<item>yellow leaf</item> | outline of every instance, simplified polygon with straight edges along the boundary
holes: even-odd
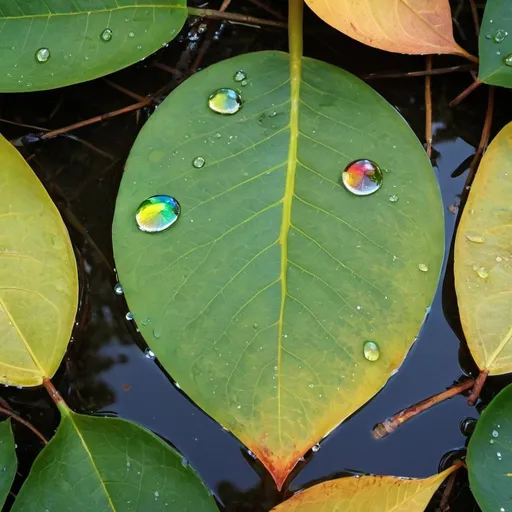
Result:
[[[512,123],[506,126],[492,142],[482,160],[474,181],[457,231],[454,268],[456,289],[462,326],[471,352],[479,368],[494,375],[512,372],[512,210],[511,206],[512,188]]]
[[[425,479],[405,479],[389,476],[377,476],[349,477],[324,482],[296,494],[290,499],[274,508],[272,512],[335,512],[341,511],[346,512],[423,512],[428,504],[434,493],[447,476],[460,467],[459,465],[454,465],[443,472]]]
[[[451,12],[448,0],[367,0],[354,2],[353,0],[305,0],[310,8],[327,23],[350,37],[370,46],[391,52],[411,54],[457,54],[473,60],[477,60],[455,42],[453,36]]]
[[[1,163],[0,184],[0,382],[19,386],[32,386],[41,384],[44,377],[52,377],[60,364],[72,330],[77,304],[77,275],[75,259],[67,231],[58,211],[42,185],[16,149],[0,135],[0,159]]]

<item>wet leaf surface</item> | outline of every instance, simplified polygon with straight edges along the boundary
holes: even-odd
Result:
[[[87,512],[155,512],[173,510],[185,512],[213,512],[218,510],[212,497],[197,475],[180,455],[155,435],[134,423],[116,418],[83,416],[64,409],[60,425],[55,435],[37,458],[25,483],[20,491],[12,508],[12,512],[68,512],[80,511]]]
[[[455,283],[462,326],[471,352],[480,370],[488,369],[491,375],[512,372],[512,318],[510,313],[512,309],[512,249],[510,243],[512,236],[512,226],[510,222],[510,198],[512,194],[512,124],[508,124],[494,139],[487,150],[478,169],[457,231],[454,263]]]
[[[131,151],[118,196],[113,231],[116,265],[129,307],[141,332],[163,366],[197,404],[237,436],[263,461],[280,486],[300,456],[373,396],[400,365],[419,330],[436,287],[443,251],[442,207],[435,176],[418,140],[397,112],[369,87],[345,71],[309,58],[294,63],[290,86],[289,55],[264,51],[227,60],[200,72],[174,91],[145,126]],[[182,214],[174,226],[160,233],[146,233],[137,228],[135,214],[141,202],[156,194],[166,194],[179,200]],[[367,157],[384,169],[382,189],[364,198],[351,193],[341,183],[342,170],[352,161]],[[235,115],[220,115],[209,108],[208,99],[215,90],[240,87],[243,105]],[[369,339],[380,348],[374,361],[364,358],[364,345]],[[234,78],[241,69],[247,74],[247,85],[238,84]],[[199,156],[206,161],[200,169],[192,164]]]
[[[175,37],[185,22],[187,14],[185,0],[161,0],[142,3],[136,0],[77,0],[64,2],[60,0],[37,0],[17,2],[10,0],[0,0],[0,92],[14,92],[50,89],[93,79],[113,72],[135,63],[151,54]]]
[[[426,3],[422,0],[371,0],[364,2],[354,2],[350,0],[305,0],[310,8],[327,23],[345,34],[369,46],[393,52],[411,54],[455,54],[467,56],[467,52],[456,43],[453,36],[451,12],[449,0],[430,0]]]
[[[477,423],[476,428],[471,438],[468,449],[467,464],[471,489],[477,501],[483,512],[507,511],[512,509],[512,496],[510,491],[512,482],[512,385],[509,385],[498,394],[485,409]]]
[[[10,420],[0,422],[0,507],[3,506],[11,488],[17,469],[17,459],[15,449],[15,445]]]
[[[0,383],[21,386],[41,385],[43,377],[52,377],[60,364],[70,337],[77,306],[77,275],[75,259],[67,231],[58,211],[42,185],[17,150],[0,135],[0,159],[2,166],[0,177],[0,337],[3,345],[0,354]]]
[[[406,479],[389,476],[374,476],[348,477],[321,483],[296,494],[287,501],[273,509],[274,512],[333,512],[341,511],[352,512],[423,512],[435,492],[447,476],[455,470],[456,466],[452,467],[439,474],[423,479]]]

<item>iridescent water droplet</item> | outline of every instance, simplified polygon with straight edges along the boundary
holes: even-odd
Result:
[[[107,28],[100,34],[100,39],[105,42],[107,42],[111,41],[113,36],[113,32],[111,29]]]
[[[114,287],[114,293],[117,295],[123,295],[124,292],[123,291],[122,285],[120,283],[116,283]]]
[[[136,222],[140,230],[152,233],[164,231],[174,224],[179,218],[181,210],[180,205],[176,199],[170,196],[162,195],[157,195],[149,198],[142,202],[138,208],[136,214]]]
[[[393,195],[391,196],[390,196],[389,200],[394,203],[398,201],[399,199],[397,195]]]
[[[144,356],[149,359],[152,360],[156,359],[155,358],[155,354],[148,348],[147,348],[144,353]]]
[[[314,445],[313,445],[311,449],[314,453],[318,452],[320,449],[320,444],[318,443]]]
[[[342,182],[346,189],[356,195],[364,196],[372,194],[381,188],[383,181],[383,175],[381,169],[373,161],[366,159],[362,159],[351,162],[342,173]]]
[[[363,346],[363,353],[365,358],[369,361],[373,362],[378,360],[380,356],[380,350],[378,346],[375,342],[371,341],[365,341],[365,342]]]
[[[503,61],[505,65],[510,66],[512,67],[512,54],[507,55],[509,56],[504,57]]]
[[[481,236],[479,235],[467,234],[466,237],[471,242],[480,244],[484,243],[485,239]]]
[[[504,41],[504,39],[508,36],[508,32],[502,29],[499,29],[494,33],[492,37],[492,41],[497,44],[498,44]]]
[[[208,99],[208,105],[211,110],[222,115],[232,115],[238,112],[242,107],[243,102],[239,93],[233,89],[225,88],[221,88],[211,94]]]
[[[131,312],[127,312],[125,316],[126,320],[128,321],[132,321],[134,318],[133,314]]]
[[[38,49],[35,55],[35,58],[38,63],[45,63],[49,60],[51,56],[51,51],[47,48],[42,48]]]
[[[206,162],[204,158],[200,156],[199,156],[195,158],[192,163],[193,167],[198,168],[198,169],[204,167],[204,166]]]
[[[233,79],[236,82],[241,82],[247,78],[247,74],[242,70],[239,70],[234,74]]]
[[[423,272],[427,272],[428,270],[428,265],[424,263],[420,263],[418,266],[419,270]]]

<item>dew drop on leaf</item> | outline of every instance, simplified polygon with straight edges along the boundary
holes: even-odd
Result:
[[[135,37],[135,36],[134,32],[129,32],[128,36],[131,38]]]
[[[114,287],[114,293],[117,295],[123,295],[123,289],[121,284],[120,283],[116,283]]]
[[[227,88],[221,88],[211,94],[208,99],[208,105],[211,110],[222,115],[232,115],[238,112],[241,108],[243,103],[240,94],[235,90]]]
[[[397,195],[394,195],[390,196],[389,200],[394,203],[396,203],[398,200],[399,199]]]
[[[499,29],[494,33],[492,37],[492,41],[497,44],[498,44],[504,41],[504,39],[508,36],[508,32],[502,29]]]
[[[383,181],[383,175],[382,171],[377,164],[370,160],[366,159],[360,159],[350,163],[345,169],[342,174],[342,182],[346,189],[355,195],[364,196],[372,194],[381,188]]]
[[[427,272],[428,270],[428,265],[427,265],[424,263],[420,263],[418,266],[419,270],[423,272]]]
[[[380,350],[378,346],[375,342],[371,341],[366,341],[363,346],[363,353],[365,358],[369,361],[373,362],[378,360],[380,356]]]
[[[128,321],[132,321],[134,318],[133,314],[131,312],[127,312],[125,316],[126,320]]]
[[[320,450],[320,446],[318,443],[314,445],[313,444],[312,448],[311,448],[314,453],[318,452]]]
[[[199,156],[195,158],[194,159],[192,163],[193,167],[198,168],[198,169],[204,167],[205,163],[205,159],[203,157]]]
[[[487,272],[483,266],[476,271],[478,276],[483,279],[487,279],[489,276],[488,272]]]
[[[147,348],[144,353],[144,355],[147,359],[154,360],[155,358],[155,354],[148,348]]]
[[[153,233],[164,231],[174,224],[179,218],[181,210],[180,205],[176,199],[170,196],[164,195],[157,195],[149,198],[142,202],[138,208],[135,216],[137,225],[141,231]]]
[[[47,48],[42,48],[38,49],[35,55],[36,61],[40,63],[45,63],[50,59],[51,55],[50,50]]]
[[[471,242],[480,244],[484,243],[485,239],[482,236],[478,235],[467,234],[466,237]]]
[[[100,39],[105,42],[108,42],[112,40],[113,33],[111,29],[107,28],[105,29],[104,29],[100,36]]]
[[[247,74],[242,70],[239,70],[234,74],[233,79],[236,82],[241,82],[247,78]]]
[[[512,54],[507,55],[509,56],[504,57],[503,61],[505,65],[510,66],[512,67]]]

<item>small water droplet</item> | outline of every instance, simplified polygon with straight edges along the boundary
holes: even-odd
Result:
[[[181,462],[183,467],[187,468],[189,463],[188,464],[188,459],[184,457],[182,457]]]
[[[495,442],[492,438],[489,442],[491,445],[495,443]]]
[[[378,346],[375,342],[371,341],[365,341],[365,342],[363,346],[363,353],[365,358],[369,361],[373,362],[378,360],[380,356],[380,350]]]
[[[311,449],[314,453],[318,452],[320,449],[320,444],[318,443],[314,445],[313,445]]]
[[[507,55],[509,56],[504,57],[503,61],[505,65],[510,66],[512,67],[512,54]]]
[[[211,94],[208,99],[208,105],[211,110],[222,115],[232,115],[238,112],[242,107],[243,102],[239,93],[233,89],[225,88],[221,88]]]
[[[484,243],[485,239],[481,236],[479,235],[467,234],[466,237],[471,242],[480,244]]]
[[[420,263],[418,266],[419,270],[423,272],[427,272],[428,270],[428,265],[424,263]]]
[[[253,326],[254,329],[257,329],[258,328],[258,324],[256,323],[254,323]]]
[[[135,37],[135,36],[134,32],[129,32],[128,36],[131,38]]]
[[[134,318],[133,314],[131,312],[127,312],[125,316],[125,319],[128,321],[132,321]]]
[[[396,203],[399,199],[397,195],[393,195],[391,196],[390,196],[389,200],[394,203]]]
[[[100,35],[100,39],[105,42],[107,42],[111,41],[113,36],[113,32],[111,29],[107,28],[103,30],[103,31]]]
[[[147,317],[143,320],[142,320],[141,324],[144,326],[148,325],[151,321],[149,317]]]
[[[497,430],[493,430],[492,432],[492,436],[495,438],[499,437],[499,432]]]
[[[248,85],[248,80],[244,80],[241,82],[241,86],[246,87],[244,86]]]
[[[142,48],[142,45],[138,45],[137,48],[138,50],[142,50],[143,46]]]
[[[36,61],[40,63],[45,63],[49,60],[51,56],[51,51],[47,48],[42,48],[38,49],[35,55]]]
[[[152,332],[153,332],[153,337],[156,339],[160,339],[161,337],[161,333],[158,329],[154,328]]]
[[[356,195],[364,196],[372,194],[381,188],[383,181],[383,175],[381,169],[373,161],[366,159],[360,159],[350,163],[345,169],[342,174],[342,182],[346,189]]]
[[[192,163],[193,167],[198,168],[198,169],[204,167],[204,166],[206,162],[205,159],[201,156],[195,157]]]
[[[236,82],[241,82],[247,78],[247,74],[242,70],[239,70],[234,74],[233,79]]]
[[[114,293],[117,295],[123,295],[124,292],[123,291],[122,285],[120,283],[116,283],[114,287]]]
[[[494,33],[492,37],[492,41],[497,44],[498,44],[504,41],[504,39],[508,36],[508,32],[502,29],[499,29]]]
[[[158,499],[159,497],[159,492],[157,491],[154,492],[155,499]]]
[[[156,359],[155,358],[155,354],[148,348],[144,351],[144,356],[149,359],[152,360]]]
[[[164,231],[174,224],[178,219],[180,215],[181,209],[180,205],[176,199],[170,196],[162,195],[157,195],[149,198],[142,202],[138,208],[136,214],[136,222],[140,230],[152,233]]]
[[[484,267],[482,267],[477,270],[477,274],[480,278],[485,279],[487,279],[489,276],[488,272],[486,271]]]
[[[496,454],[499,460],[501,460],[502,455],[501,452],[497,452]]]

